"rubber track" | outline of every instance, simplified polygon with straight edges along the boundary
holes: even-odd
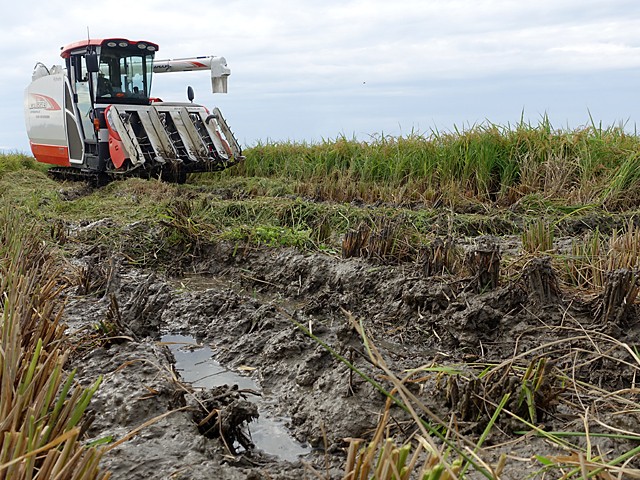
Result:
[[[56,167],[48,168],[47,174],[51,178],[58,181],[81,181],[88,182],[96,186],[102,186],[107,184],[114,179],[108,174],[82,170],[74,168]]]

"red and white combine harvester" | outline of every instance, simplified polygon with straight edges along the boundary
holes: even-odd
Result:
[[[219,110],[215,107],[212,111],[193,103],[193,91],[190,86],[187,91],[189,102],[164,102],[151,96],[152,74],[157,73],[200,70],[211,70],[212,93],[226,93],[230,71],[223,57],[199,57],[160,61],[153,61],[159,45],[145,41],[132,41],[120,38],[83,40],[62,48],[61,56],[66,64],[48,68],[41,63],[36,63],[31,82],[25,92],[25,117],[28,136],[33,154],[38,161],[54,165],[48,171],[54,176],[66,178],[92,178],[101,183],[120,176],[160,177],[170,181],[184,182],[187,173],[218,171],[234,165],[243,159],[241,148]]]

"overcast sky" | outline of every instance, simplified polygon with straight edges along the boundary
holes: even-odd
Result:
[[[590,123],[590,117],[606,126],[625,123],[632,132],[640,117],[640,3],[636,0],[394,0],[261,0],[185,0],[181,1],[117,0],[94,2],[86,0],[26,0],[4,6],[0,20],[0,52],[4,62],[0,77],[0,149],[29,152],[23,117],[23,94],[37,60],[49,65],[61,63],[59,47],[87,37],[87,26],[93,38],[120,37],[159,43],[158,59],[205,55],[225,56],[231,71],[228,95],[212,94],[207,72],[175,73],[154,76],[153,93],[165,100],[185,100],[186,85],[194,86],[197,103],[220,107],[242,145],[251,146],[258,142],[287,140],[315,142],[343,135],[365,140],[374,135],[405,135],[412,132],[429,134],[434,129],[446,131],[488,121],[502,125],[517,123],[522,116],[536,125],[545,113],[556,128],[575,128]]]

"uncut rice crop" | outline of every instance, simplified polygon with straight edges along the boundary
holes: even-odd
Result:
[[[364,196],[363,200],[398,200],[396,192],[401,191],[406,202],[456,195],[510,204],[531,192],[575,202],[605,201],[613,204],[640,175],[637,152],[640,142],[637,135],[627,133],[623,126],[613,126],[605,129],[592,125],[572,130],[555,130],[546,117],[538,125],[522,122],[515,125],[502,126],[486,123],[447,132],[432,131],[427,134],[412,133],[401,137],[378,135],[364,141],[344,136],[316,143],[276,142],[260,143],[246,151],[246,159],[243,164],[228,171],[225,175],[259,177],[286,178],[299,184],[298,192],[314,195],[320,191],[325,198],[342,201]],[[344,198],[347,191],[354,198]]]

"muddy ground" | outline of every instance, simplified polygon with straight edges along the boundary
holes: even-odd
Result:
[[[78,369],[81,381],[89,385],[99,374],[105,378],[90,407],[96,416],[87,434],[87,439],[122,438],[152,419],[157,419],[106,454],[103,464],[118,479],[176,478],[193,479],[260,479],[343,478],[346,438],[371,438],[387,398],[295,325],[299,323],[386,388],[391,388],[380,369],[371,365],[362,339],[349,319],[362,320],[370,341],[379,349],[392,371],[403,377],[408,369],[438,365],[458,368],[458,374],[425,370],[412,377],[411,390],[416,397],[460,434],[476,442],[504,393],[517,393],[524,370],[532,361],[549,360],[543,386],[536,393],[536,423],[549,431],[584,431],[585,421],[593,432],[609,431],[598,422],[629,432],[640,432],[640,412],[606,400],[598,390],[627,392],[628,402],[639,402],[633,355],[613,342],[612,338],[632,346],[640,344],[640,321],[634,305],[605,320],[598,313],[598,298],[585,298],[542,278],[553,269],[544,261],[524,262],[519,276],[477,289],[477,277],[429,273],[421,263],[388,264],[363,258],[344,259],[335,254],[301,253],[292,249],[264,249],[226,244],[211,245],[175,269],[183,275],[168,275],[132,267],[126,258],[115,252],[78,243],[70,256],[68,270],[75,283],[66,293],[65,317],[76,349],[71,364]],[[194,420],[195,398],[222,396],[219,405],[247,411],[260,398],[250,392],[229,391],[225,386],[204,395],[180,380],[171,348],[161,340],[167,334],[187,334],[211,348],[216,360],[230,370],[249,375],[259,386],[263,404],[260,414],[282,419],[292,437],[310,453],[292,462],[263,452],[264,444],[247,450],[201,434]],[[520,433],[530,429],[503,413],[485,441],[481,456],[488,465],[495,465],[501,453],[509,455],[501,478],[542,477],[542,465],[534,455],[549,457],[572,454],[536,435]],[[593,437],[591,448],[612,459],[638,446],[638,441]],[[403,440],[411,437],[417,429],[402,410],[393,406],[389,434]],[[500,364],[524,353],[522,357],[480,379],[481,366]],[[590,386],[579,389],[560,380],[554,372],[562,372]],[[515,239],[502,239],[502,250],[517,248]],[[506,407],[526,417],[528,412],[511,401]],[[474,249],[475,239],[457,240],[468,251]],[[640,461],[632,458],[627,467],[640,468]],[[583,437],[570,439],[580,446],[585,444]],[[549,472],[545,478],[559,478],[560,472]],[[586,406],[592,415],[584,420]]]

